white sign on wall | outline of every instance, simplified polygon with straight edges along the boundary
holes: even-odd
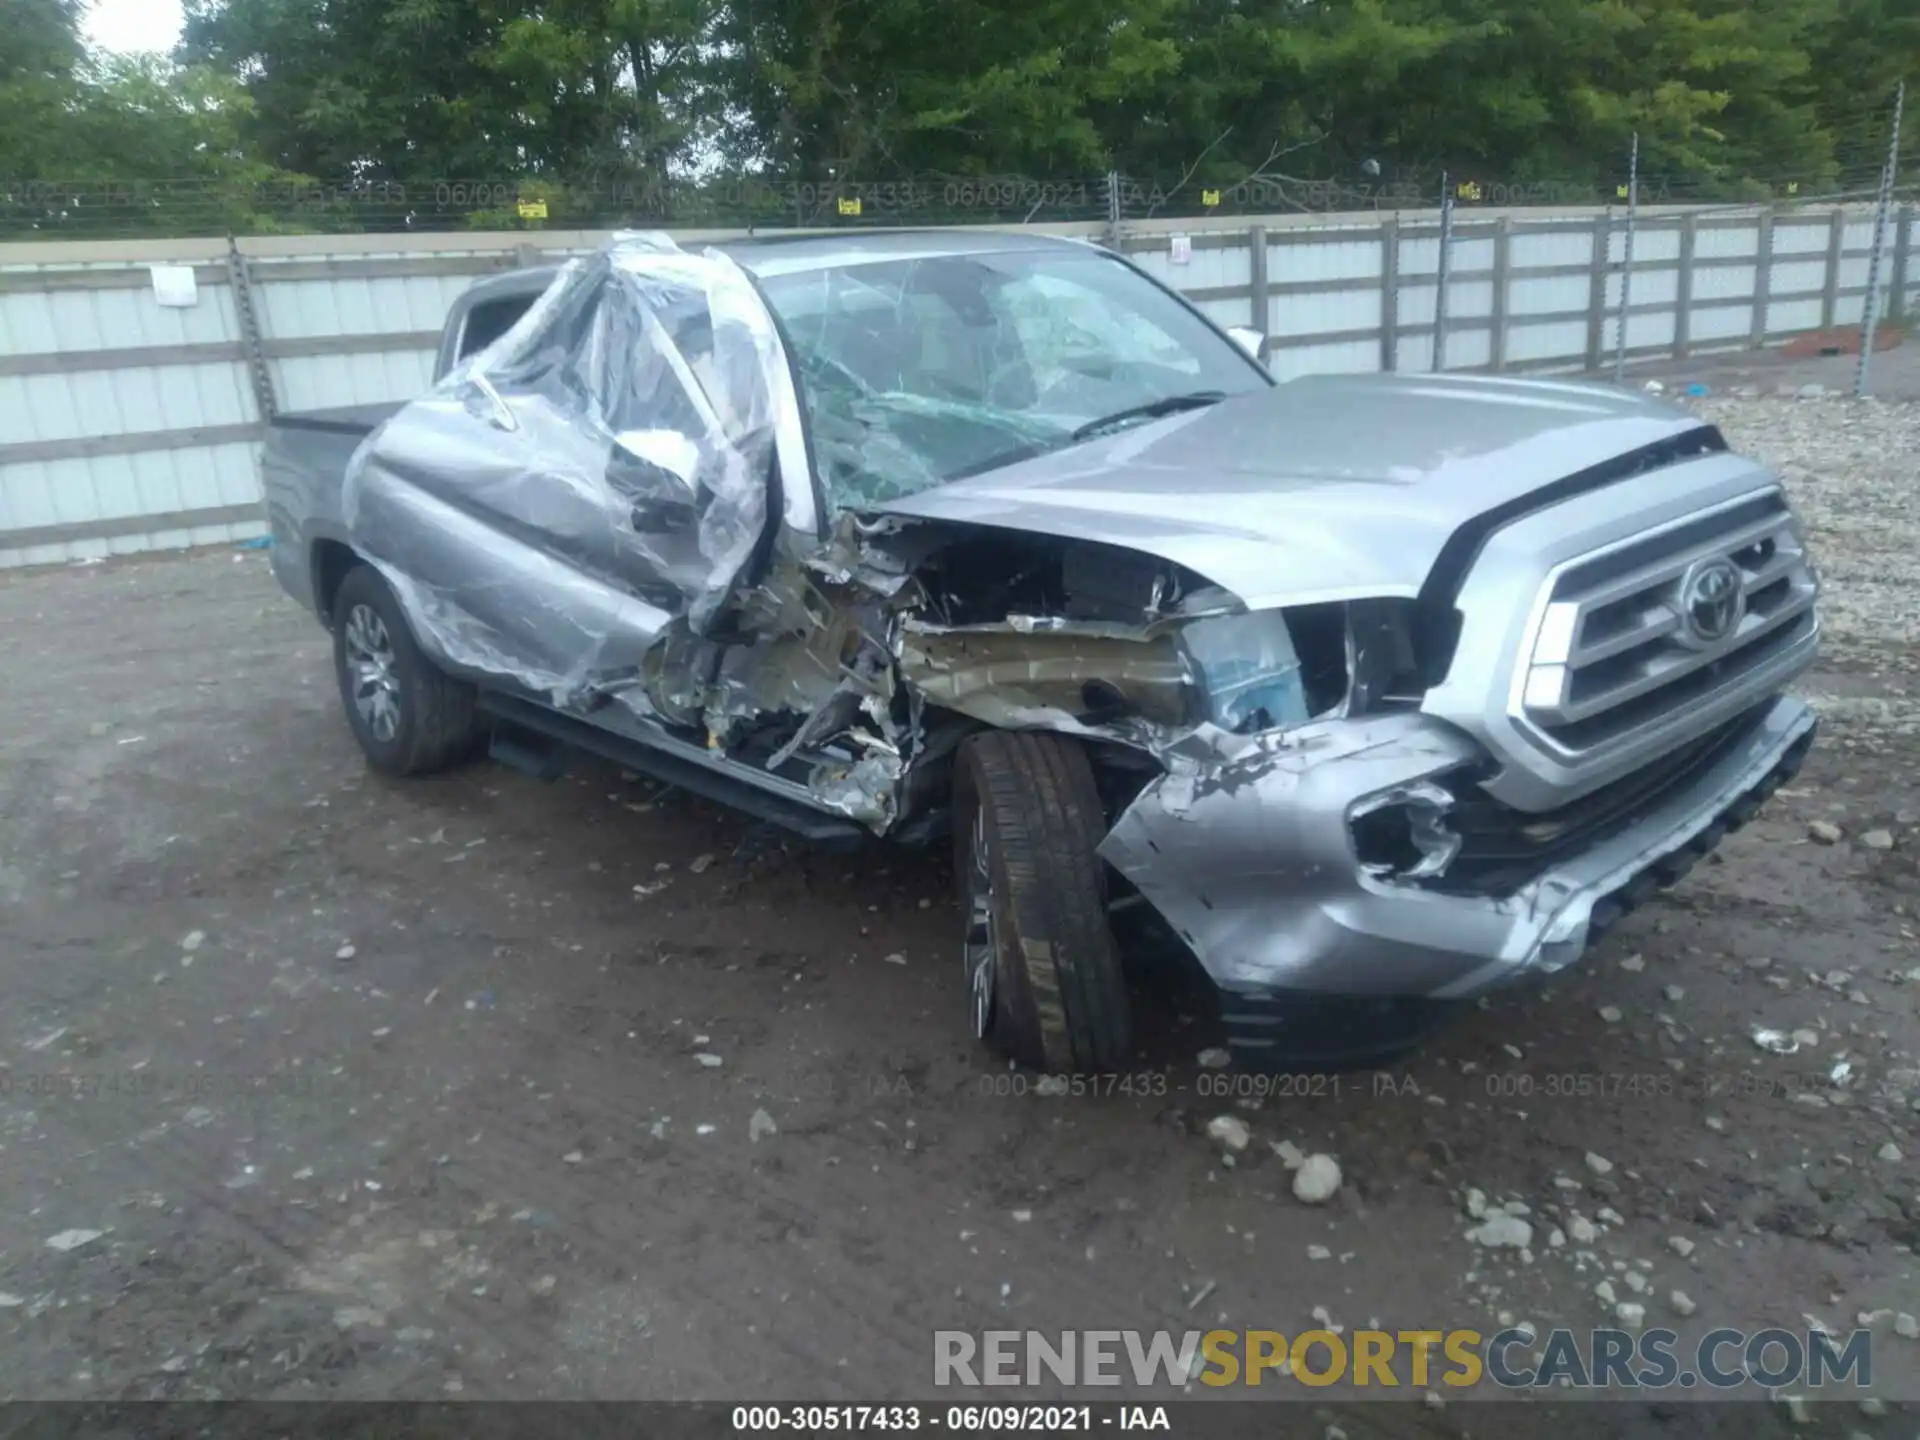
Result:
[[[175,308],[187,308],[197,305],[198,297],[194,268],[190,265],[157,265],[149,266],[154,297],[160,306]]]

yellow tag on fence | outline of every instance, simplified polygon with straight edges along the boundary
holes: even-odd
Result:
[[[548,218],[548,209],[545,199],[522,200],[517,203],[517,210],[520,218],[531,220],[535,219],[542,220]]]
[[[837,202],[838,213],[843,216],[857,217],[862,214],[862,201],[858,196],[849,198],[840,198]]]
[[[1221,203],[1221,191],[1217,189],[1207,189],[1202,191],[1201,200],[1203,207],[1210,208],[1218,207]]]

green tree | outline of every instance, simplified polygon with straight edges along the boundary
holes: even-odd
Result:
[[[783,175],[876,177],[918,170],[970,175],[1016,172],[1060,174],[1103,170],[1112,156],[1114,135],[1102,121],[1130,94],[1145,91],[1180,68],[1180,50],[1172,23],[1179,0],[886,0],[735,0],[722,12],[716,68],[725,113],[741,122],[725,148],[730,157]]]
[[[510,89],[533,131],[530,153],[540,169],[561,174],[662,177],[682,158],[702,124],[702,47],[714,20],[708,0],[555,0],[506,19],[494,44],[481,55],[482,64]]]
[[[93,60],[77,37],[80,0],[0,0],[0,175],[231,180],[311,174],[332,188],[298,223],[519,224],[521,203],[539,197],[550,223],[744,218],[717,181],[727,176],[823,182],[1004,175],[1088,178],[1111,168],[1188,193],[1254,176],[1354,182],[1377,172],[1430,195],[1441,170],[1485,181],[1573,181],[1575,190],[1612,194],[1635,133],[1654,194],[1709,197],[1871,183],[1879,168],[1894,81],[1920,75],[1920,7],[1912,0],[190,0],[179,66]],[[384,221],[365,197],[387,184]],[[816,218],[820,205],[767,212]]]
[[[276,207],[261,186],[292,180],[254,156],[243,136],[252,101],[234,77],[203,67],[179,67],[157,56],[93,56],[80,41],[78,5],[59,0],[20,0],[6,12],[5,44],[0,46],[0,225],[11,233],[117,234],[131,232],[214,233],[267,226]]]
[[[1816,123],[1807,49],[1831,21],[1835,0],[1357,0],[1340,6],[1292,0],[1192,0],[1184,65],[1146,106],[1165,122],[1141,132],[1145,153],[1123,141],[1122,159],[1161,172],[1205,154],[1200,174],[1218,182],[1257,172],[1352,179],[1364,160],[1429,177],[1442,168],[1504,179],[1567,178],[1593,183],[1623,178],[1630,138],[1639,132],[1644,170],[1706,185],[1765,170],[1813,176],[1831,169],[1831,147]]]
[[[1920,6],[1913,0],[1838,0],[1837,19],[1816,38],[1809,61],[1819,125],[1833,140],[1845,184],[1856,188],[1872,185],[1886,156],[1895,86],[1904,77],[1907,88],[1900,173],[1909,192],[1920,175],[1920,55]]]
[[[181,55],[240,78],[255,104],[248,123],[248,141],[271,163],[333,182],[406,179],[493,180],[513,175],[526,161],[521,147],[528,123],[481,57],[498,40],[502,19],[496,5],[444,0],[189,0]]]
[[[541,179],[558,204],[571,187],[630,181],[657,185],[683,157],[700,121],[696,86],[702,40],[711,21],[707,0],[397,0],[190,0],[183,53],[244,77],[256,105],[249,138],[274,163],[334,180],[399,181],[415,186],[465,181],[455,198],[479,192],[489,204],[521,179]]]
[[[80,0],[10,0],[0,15],[0,176],[16,179],[39,176],[51,150],[64,148],[68,114],[74,99],[84,52],[79,38]]]

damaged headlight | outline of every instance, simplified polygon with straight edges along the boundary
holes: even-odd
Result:
[[[1384,880],[1422,880],[1442,875],[1460,852],[1463,837],[1449,823],[1454,797],[1444,787],[1431,781],[1419,781],[1376,793],[1356,802],[1349,811],[1349,823],[1357,859],[1366,873]]]
[[[1202,713],[1215,724],[1231,732],[1244,734],[1305,723],[1309,715],[1301,668],[1285,613],[1278,609],[1197,620],[1181,629],[1180,640],[1200,696]]]

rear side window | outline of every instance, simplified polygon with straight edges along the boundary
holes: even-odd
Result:
[[[513,326],[538,298],[537,294],[513,296],[479,303],[469,311],[460,339],[457,360],[464,359],[489,345]]]

